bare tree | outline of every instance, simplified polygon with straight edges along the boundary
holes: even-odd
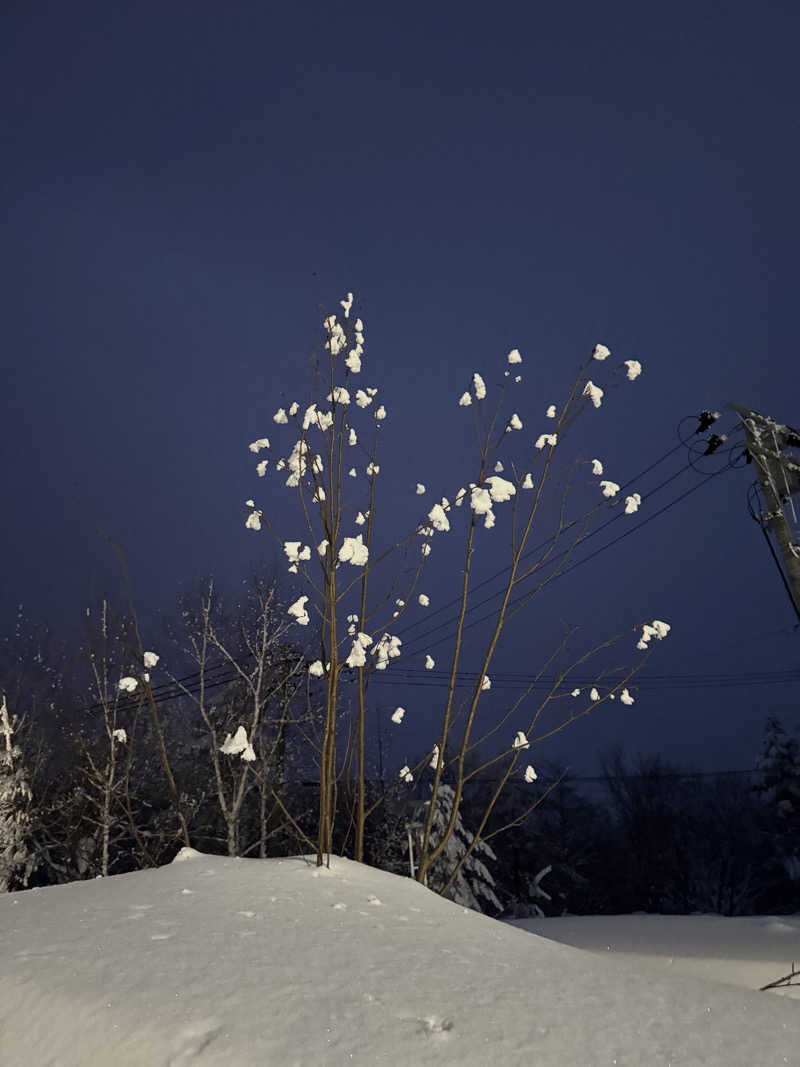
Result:
[[[259,855],[263,856],[276,810],[282,809],[281,816],[290,817],[280,796],[286,766],[287,732],[293,721],[290,708],[299,682],[305,680],[305,657],[285,640],[289,628],[284,615],[278,613],[275,585],[252,577],[246,602],[235,615],[235,621],[225,619],[213,581],[209,581],[196,608],[184,612],[187,628],[185,649],[198,669],[191,686],[168,671],[169,677],[197,712],[205,728],[218,805],[226,826],[226,844],[229,855],[241,855],[240,824],[245,800],[252,787],[259,789]],[[216,698],[211,672],[223,664],[234,678],[222,701]],[[223,741],[219,735],[224,729],[229,731]]]
[[[637,491],[622,498],[619,484],[604,478],[600,460],[590,460],[593,488],[577,493],[590,499],[576,510],[572,505],[574,485],[584,461],[576,459],[566,468],[559,488],[554,473],[565,438],[579,414],[601,406],[605,391],[588,376],[601,370],[610,350],[598,344],[576,376],[562,405],[548,408],[549,429],[526,449],[514,448],[524,424],[517,411],[503,413],[508,396],[519,384],[520,353],[515,349],[508,355],[497,403],[491,408],[484,379],[476,373],[457,405],[472,409],[478,448],[470,481],[430,506],[406,536],[376,548],[375,512],[379,485],[378,442],[386,412],[375,388],[357,388],[365,344],[363,320],[351,318],[353,295],[348,293],[341,316],[324,316],[325,358],[315,365],[310,402],[303,410],[296,401],[272,416],[278,426],[294,422],[297,441],[271,465],[296,493],[297,518],[308,540],[284,540],[264,510],[249,499],[246,526],[257,531],[265,524],[308,590],[287,609],[296,624],[309,625],[312,611],[319,625],[320,653],[307,670],[325,684],[325,724],[321,748],[317,863],[322,864],[332,851],[338,788],[343,776],[355,781],[355,858],[363,859],[365,822],[375,805],[367,802],[368,687],[373,671],[386,669],[402,652],[397,620],[430,599],[418,589],[435,538],[450,532],[461,506],[465,510],[463,562],[446,691],[428,755],[418,766],[399,769],[401,780],[410,783],[431,766],[432,782],[416,876],[423,883],[455,832],[465,785],[478,773],[491,771],[498,780],[470,845],[443,891],[447,893],[476,848],[488,839],[486,825],[502,791],[515,774],[533,782],[537,772],[522,754],[610,700],[634,703],[629,687],[649,655],[651,641],[663,639],[670,627],[658,619],[642,623],[567,655],[574,628],[557,644],[522,696],[485,727],[479,715],[480,702],[491,687],[490,668],[508,623],[572,563],[574,553],[609,507],[632,516],[642,501]],[[500,506],[509,502],[510,554],[484,652],[480,655],[470,697],[459,707],[455,694],[463,672],[464,633],[471,600],[475,555],[483,540],[481,529],[493,529]],[[453,798],[442,833],[432,833],[443,776],[445,750],[454,752]],[[623,667],[607,667],[610,650],[641,627],[636,658],[627,653]],[[348,737],[342,685],[351,683],[356,722]],[[376,596],[373,579],[385,560],[402,558],[392,574],[385,574]],[[626,380],[636,380],[642,369],[636,360],[627,360],[617,369]],[[542,544],[531,546],[532,534],[549,520],[553,531]],[[272,449],[265,436],[249,444],[255,454]],[[548,671],[553,675],[529,712],[524,709],[542,686]],[[544,716],[572,701],[571,708],[549,722]],[[267,475],[270,459],[259,459],[258,475]],[[490,751],[471,768],[468,756]],[[590,672],[590,681],[574,682],[577,672]],[[521,817],[542,801],[539,795]],[[345,738],[344,757],[336,756]],[[428,653],[426,667],[436,666]]]

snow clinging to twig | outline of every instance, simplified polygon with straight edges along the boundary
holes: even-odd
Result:
[[[368,560],[368,547],[362,543],[362,535],[360,533],[355,537],[345,537],[337,555],[340,562],[348,562],[355,566],[365,566]]]
[[[530,747],[530,743],[527,738],[526,734],[521,730],[517,732],[512,745],[513,749],[526,749]]]
[[[592,355],[593,359],[600,361],[605,360],[611,354],[609,348],[602,344],[595,344]]]
[[[395,724],[401,724],[403,720],[405,713],[405,709],[401,707],[397,707],[393,713],[391,717],[391,721]]]
[[[516,348],[510,351],[507,357],[507,362],[511,365],[515,364],[519,364],[523,361],[521,355]]]
[[[309,596],[301,596],[287,609],[287,613],[295,618],[297,624],[306,626],[310,621],[308,613],[305,608],[305,603],[309,600]]]
[[[585,386],[582,395],[589,397],[595,408],[600,408],[604,394],[604,390],[589,380]]]
[[[624,364],[627,369],[626,378],[631,381],[635,380],[642,372],[642,366],[640,362],[636,360],[627,360]]]

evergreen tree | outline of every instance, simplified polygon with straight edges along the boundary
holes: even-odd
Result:
[[[779,718],[771,716],[765,722],[761,753],[756,765],[760,777],[754,788],[764,804],[773,810],[787,826],[800,827],[800,746],[796,738],[787,735]]]
[[[497,857],[489,845],[480,840],[461,866],[446,895],[455,902],[476,911],[494,910],[499,912],[503,907],[494,891],[495,880],[483,860],[495,861]],[[464,824],[459,810],[456,815],[454,831],[441,855],[429,869],[426,884],[436,892],[442,892],[460,861],[475,838]],[[451,817],[455,793],[450,785],[440,783],[432,826],[432,847],[436,846],[443,837]]]
[[[761,752],[756,765],[759,776],[753,790],[774,820],[776,858],[783,877],[788,879],[789,885],[785,900],[779,901],[794,912],[800,900],[800,805],[800,746],[796,738],[787,735],[780,720],[772,715],[766,720]]]
[[[7,892],[26,885],[33,866],[33,859],[27,848],[31,823],[30,812],[31,793],[23,761],[21,748],[14,741],[14,732],[17,727],[16,717],[9,717],[5,695],[0,703],[0,892]]]

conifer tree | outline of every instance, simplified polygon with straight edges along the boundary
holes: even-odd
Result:
[[[28,839],[31,823],[30,809],[31,793],[20,747],[14,740],[14,733],[18,725],[16,717],[9,716],[5,694],[0,702],[0,892],[8,892],[25,885],[33,867],[33,859],[28,849]]]

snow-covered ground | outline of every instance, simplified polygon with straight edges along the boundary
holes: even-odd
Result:
[[[689,919],[546,920],[538,925],[552,937],[569,922],[596,929],[590,953],[523,931],[446,902],[409,880],[342,860],[320,870],[303,860],[237,860],[188,852],[184,861],[159,869],[0,897],[0,1063],[5,1067],[138,1067],[422,1064],[647,1067],[800,1065],[800,1009],[784,996],[742,989],[618,956],[624,946],[644,957],[648,927],[675,944],[682,923],[699,954],[715,958],[725,951],[725,930],[743,930],[749,947],[777,942],[757,979],[784,974],[797,939],[797,921]],[[603,925],[614,932],[617,952],[605,952]],[[717,938],[713,950],[699,951],[707,931]],[[731,938],[731,967],[737,967],[737,939]],[[714,975],[730,982],[731,969]]]
[[[800,916],[787,916],[726,918],[715,915],[665,916],[637,914],[622,916],[594,916],[519,920],[512,924],[544,937],[607,957],[623,958],[668,973],[693,976],[755,990],[791,972],[793,961],[800,965]],[[776,994],[800,1000],[799,984],[772,990]]]

